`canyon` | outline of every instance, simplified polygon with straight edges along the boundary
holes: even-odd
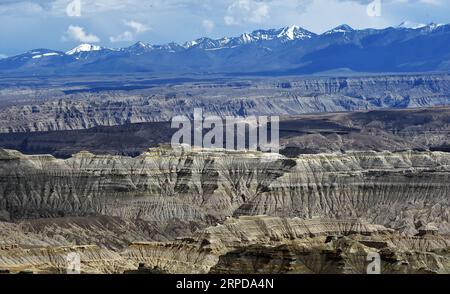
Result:
[[[381,74],[383,75],[245,78],[209,77],[155,79],[147,76],[119,77],[111,75],[82,77],[7,77],[0,82],[0,273],[67,273],[67,255],[74,253],[80,256],[82,273],[118,274],[207,273],[319,273],[346,274],[367,273],[373,255],[379,259],[381,273],[449,273],[450,200],[450,119],[450,80],[448,74]],[[170,119],[176,115],[190,115],[197,106],[207,115],[246,117],[257,115],[280,115],[280,155],[257,151],[191,148],[168,145],[175,130],[170,128]]]

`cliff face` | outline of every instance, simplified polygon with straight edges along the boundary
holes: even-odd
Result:
[[[303,155],[293,159],[271,154],[202,150],[184,151],[180,149],[155,148],[135,158],[118,156],[98,155],[82,152],[66,160],[56,159],[51,156],[27,156],[11,150],[0,150],[0,214],[4,220],[16,220],[49,217],[92,216],[102,215],[115,216],[127,220],[139,219],[156,223],[160,226],[169,226],[174,220],[191,223],[193,227],[204,227],[221,221],[231,216],[263,214],[284,217],[349,219],[362,218],[369,222],[400,230],[408,234],[416,234],[419,226],[435,222],[441,234],[450,232],[449,217],[449,192],[450,154],[436,152],[407,152],[395,153],[357,152],[342,154]]]
[[[333,78],[293,78],[258,80],[215,81],[158,86],[148,89],[129,92],[116,91],[67,93],[67,86],[51,87],[51,92],[45,93],[45,85],[38,95],[35,91],[25,92],[21,89],[20,103],[7,106],[0,110],[0,133],[88,129],[97,126],[113,126],[134,123],[169,121],[176,115],[192,114],[195,108],[202,108],[205,113],[222,116],[274,115],[285,116],[307,113],[334,112],[389,108],[405,108],[448,105],[450,101],[450,75],[398,75],[388,76]],[[7,88],[0,95],[1,101],[10,101],[19,89]]]

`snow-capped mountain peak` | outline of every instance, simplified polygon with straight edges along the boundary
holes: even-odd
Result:
[[[131,47],[140,48],[144,48],[149,47],[149,45],[144,43],[140,41],[138,41],[138,42],[131,46]]]
[[[256,30],[250,33],[244,33],[237,37],[224,37],[220,39],[213,39],[204,37],[184,43],[182,47],[186,49],[193,48],[198,48],[206,50],[215,50],[227,48],[232,48],[236,46],[248,44],[261,41],[270,41],[279,40],[284,42],[302,39],[307,39],[312,38],[315,34],[295,25],[291,25],[280,29],[271,29],[263,30],[265,29]]]
[[[96,45],[88,44],[82,44],[66,52],[67,55],[73,55],[78,53],[85,52],[99,51],[103,49],[104,48]]]
[[[185,48],[189,48],[194,47],[204,49],[211,49],[216,48],[220,46],[220,42],[218,40],[214,40],[206,37],[203,37],[189,42],[187,42],[182,46]]]
[[[249,37],[253,40],[272,40],[276,38],[278,31],[273,29],[268,30],[264,30],[260,29],[261,30],[256,30],[254,31],[250,34],[245,34],[240,37],[246,37],[241,39],[247,39],[248,41]]]
[[[399,26],[398,24],[397,28],[410,29],[417,29],[422,28],[426,26],[426,24],[423,24],[410,21],[403,21]]]
[[[298,26],[288,26],[276,29],[260,29],[233,37],[225,37],[218,39],[203,37],[181,45],[174,43],[159,45],[138,42],[126,48],[111,49],[89,44],[83,44],[65,53],[48,49],[36,49],[14,56],[0,60],[0,72],[39,73],[71,72],[76,73],[85,71],[94,72],[107,72],[114,71],[122,73],[139,71],[161,73],[171,72],[178,73],[195,69],[198,62],[198,68],[206,72],[247,71],[271,71],[279,68],[281,72],[293,66],[298,67],[298,73],[309,73],[335,69],[336,65],[345,65],[353,71],[370,71],[375,68],[383,72],[404,70],[406,64],[414,71],[426,71],[430,68],[441,71],[449,69],[447,52],[441,49],[449,46],[450,24],[444,25],[434,24],[422,25],[405,22],[398,27],[391,27],[380,29],[353,29],[347,25],[342,25],[320,35],[308,31]],[[428,54],[406,54],[401,64],[394,62],[384,65],[384,55],[404,55],[405,43]],[[344,58],[336,60],[332,53],[335,47]],[[365,52],[375,52],[373,60],[367,60]],[[332,60],[329,65],[323,62],[323,58]]]
[[[397,27],[397,28],[404,29],[410,29],[419,30],[417,29],[423,30],[427,32],[429,32],[433,31],[438,28],[444,25],[445,24],[437,24],[432,22],[427,24],[416,23],[414,22],[408,21],[404,21],[398,26]]]
[[[138,42],[134,44],[127,48],[123,48],[125,49],[132,50],[142,50],[151,49],[151,45],[149,44],[144,43],[140,41],[138,41]]]
[[[195,40],[191,40],[193,41],[186,42],[183,46],[183,47],[188,48],[192,47],[198,44],[199,43]]]
[[[440,24],[434,23],[433,22],[426,25],[427,26],[422,27],[422,29],[426,29],[428,31],[432,31],[442,26],[444,26],[444,24]]]
[[[140,41],[138,41],[138,42],[126,48],[123,48],[119,49],[119,51],[128,52],[132,54],[136,54],[139,55],[146,52],[150,51],[153,49],[151,45],[149,44],[144,43]]]
[[[313,35],[314,34],[296,25],[292,25],[281,29],[281,31],[278,35],[277,37],[280,38],[284,38],[289,40],[304,39],[308,39],[312,37]]]
[[[345,24],[335,27],[335,28],[324,33],[325,35],[330,34],[343,33],[343,34],[351,32],[355,31],[354,30],[353,28],[346,24]]]
[[[280,34],[279,33],[278,37],[284,37],[284,36],[291,40],[294,40],[295,38],[295,32],[300,28],[297,26],[289,26],[285,28],[284,28]]]

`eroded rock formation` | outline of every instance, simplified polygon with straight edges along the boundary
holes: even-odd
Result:
[[[324,219],[304,220],[297,218],[284,218],[264,216],[248,216],[238,218],[230,218],[220,224],[203,229],[172,241],[159,242],[151,241],[152,237],[140,235],[129,245],[108,250],[105,245],[129,237],[134,231],[119,231],[113,226],[99,230],[95,238],[90,239],[91,245],[77,245],[77,241],[86,242],[84,235],[91,235],[89,227],[81,228],[76,231],[81,236],[70,242],[64,237],[64,224],[57,221],[41,222],[41,228],[31,232],[25,223],[14,224],[0,223],[0,234],[14,234],[15,238],[5,238],[10,240],[9,244],[0,244],[0,270],[14,273],[22,271],[31,271],[35,273],[66,273],[68,268],[68,254],[79,253],[81,272],[86,273],[262,273],[366,273],[372,260],[369,256],[379,256],[381,273],[450,273],[450,236],[432,233],[414,236],[407,236],[380,225],[373,225],[357,219],[338,220]],[[73,222],[95,225],[99,220],[95,218],[81,218]],[[51,237],[43,227],[57,231]]]
[[[172,85],[154,86],[144,85],[144,89],[131,92],[123,92],[119,89],[111,91],[98,89],[90,93],[88,84],[82,87],[79,93],[64,83],[50,87],[44,84],[40,90],[18,88],[14,83],[0,92],[0,101],[8,101],[7,106],[0,110],[0,133],[70,130],[87,129],[98,126],[114,126],[135,123],[169,121],[176,115],[192,115],[195,108],[202,108],[205,113],[222,116],[274,115],[289,116],[308,113],[336,112],[375,109],[427,107],[449,105],[450,101],[450,75],[441,75],[405,75],[329,78],[291,78],[255,80],[221,80],[193,83],[176,83]],[[106,84],[124,83],[113,80]]]
[[[313,220],[290,219],[264,216],[254,216],[228,220],[221,224],[201,231],[188,238],[183,238],[169,243],[136,243],[122,253],[127,258],[144,261],[148,269],[156,268],[169,273],[230,273],[234,274],[247,273],[367,273],[372,254],[379,254],[381,273],[448,273],[450,269],[449,241],[448,236],[431,236],[409,237],[397,233],[380,225],[373,225],[357,220],[343,220],[339,221],[319,219]]]
[[[192,221],[203,226],[214,224],[230,216],[262,214],[285,217],[318,218],[346,218],[361,217],[372,223],[384,225],[413,235],[421,225],[434,222],[441,233],[449,233],[449,185],[450,154],[438,152],[352,152],[345,154],[330,154],[304,155],[294,159],[288,159],[281,156],[254,152],[231,152],[208,150],[186,151],[161,147],[152,149],[136,158],[93,154],[82,152],[66,160],[56,159],[51,156],[27,156],[14,151],[2,150],[0,156],[0,214],[4,220],[16,220],[32,218],[105,215],[120,217],[124,219],[140,219],[165,224],[173,220]]]
[[[375,249],[383,261],[383,271],[395,273],[418,272],[444,273],[449,271],[449,192],[450,154],[439,152],[357,152],[305,155],[290,159],[280,155],[254,152],[157,147],[135,158],[82,152],[65,160],[46,155],[26,155],[10,150],[0,149],[0,218],[6,222],[0,223],[0,267],[15,271],[31,269],[36,272],[64,272],[64,257],[71,252],[80,252],[86,272],[108,273],[133,271],[140,267],[149,272],[190,273],[226,272],[296,273],[359,273],[365,270],[364,258]]]

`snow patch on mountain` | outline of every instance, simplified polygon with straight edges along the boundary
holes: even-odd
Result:
[[[324,33],[324,35],[335,34],[342,34],[349,33],[354,31],[354,29],[348,25],[344,24],[337,27]]]
[[[40,54],[32,56],[33,59],[38,59],[43,57],[56,56],[62,56],[61,54],[54,52],[50,52],[48,53]]]
[[[184,43],[183,47],[187,49],[190,48],[200,48],[206,50],[215,50],[229,48],[233,48],[239,45],[244,45],[261,41],[275,41],[277,40],[283,42],[308,39],[312,38],[315,34],[295,25],[293,25],[277,29],[273,29],[263,30],[265,29],[256,30],[250,33],[244,33],[237,37],[225,37],[218,39],[202,38]]]

